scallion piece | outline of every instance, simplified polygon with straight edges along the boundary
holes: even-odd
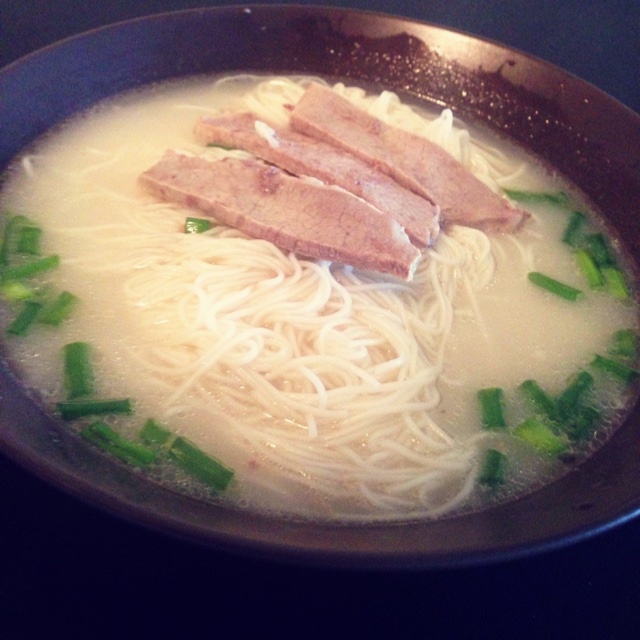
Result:
[[[71,313],[80,300],[73,294],[67,291],[62,291],[55,299],[52,303],[44,308],[38,320],[43,323],[55,326],[59,325],[70,316]]]
[[[148,419],[145,423],[140,433],[140,436],[143,442],[148,445],[157,445],[161,446],[170,444],[175,437],[170,431],[153,419]]]
[[[633,360],[638,356],[639,340],[637,332],[632,329],[621,329],[613,333],[611,346],[608,353],[613,356],[617,356],[623,358]]]
[[[629,299],[630,295],[623,273],[618,268],[611,266],[601,267],[601,272],[603,277],[606,290],[615,298],[619,300],[624,300]]]
[[[621,363],[616,360],[599,355],[596,355],[591,363],[593,367],[617,378],[628,384],[634,381],[640,377],[640,371]]]
[[[32,300],[26,300],[23,305],[21,310],[17,316],[9,325],[6,330],[11,335],[23,336],[27,334],[35,322],[42,308],[42,303]]]
[[[537,381],[529,378],[519,385],[520,390],[536,411],[554,421],[558,420],[558,409],[555,400],[544,391]]]
[[[533,204],[552,204],[565,207],[570,205],[570,201],[567,195],[563,191],[551,192],[538,192],[517,190],[507,189],[503,189],[504,193],[511,199],[518,202]]]
[[[577,249],[575,252],[576,261],[580,270],[585,277],[591,289],[596,289],[600,287],[604,284],[604,279],[602,273],[589,253],[583,249]]]
[[[588,234],[583,240],[584,248],[590,255],[596,264],[600,267],[615,265],[615,260],[602,233]]]
[[[570,422],[563,424],[563,429],[570,439],[580,441],[584,440],[591,436],[596,426],[601,419],[601,413],[593,407],[583,407],[573,416]]]
[[[587,371],[583,370],[571,377],[567,386],[557,400],[558,411],[561,419],[566,420],[570,419],[580,407],[580,405],[585,395],[593,385],[594,379],[592,375]]]
[[[495,449],[488,449],[484,455],[478,479],[480,484],[493,488],[505,483],[505,473],[507,465],[507,456],[503,453]]]
[[[221,462],[203,452],[194,444],[182,436],[177,436],[169,449],[169,458],[173,461],[188,474],[218,490],[224,490],[234,476],[233,471],[224,466]]]
[[[50,255],[22,264],[7,267],[1,273],[2,281],[17,280],[35,276],[58,267],[60,260],[58,255]]]
[[[495,387],[491,387],[478,390],[477,396],[481,407],[481,421],[484,428],[490,430],[506,428],[506,423],[504,415],[504,402],[502,389]]]
[[[574,301],[578,298],[583,295],[582,291],[578,289],[554,279],[539,272],[529,272],[528,277],[529,281],[538,286],[566,300]]]
[[[0,294],[5,301],[12,303],[24,301],[35,297],[35,292],[33,289],[22,282],[17,280],[13,281],[14,280],[0,284]]]
[[[10,263],[12,254],[16,251],[20,230],[23,226],[29,224],[29,220],[24,216],[8,216],[4,226],[2,242],[0,249],[0,266],[6,266]]]
[[[567,449],[568,445],[566,441],[555,433],[547,422],[537,417],[530,417],[513,429],[513,432],[516,437],[526,442],[542,453],[552,456],[557,456],[563,453]]]
[[[40,244],[42,233],[42,229],[36,225],[30,224],[26,224],[20,227],[17,243],[17,252],[25,254],[36,255],[40,255]]]
[[[80,341],[66,344],[63,348],[64,360],[64,375],[65,385],[67,392],[67,399],[73,399],[94,393],[94,375],[91,360],[91,347],[89,343]]]
[[[187,217],[185,223],[185,233],[202,233],[211,229],[211,221],[207,219],[191,217]]]
[[[61,417],[66,420],[71,420],[87,416],[95,415],[114,414],[128,414],[132,413],[132,405],[131,400],[127,398],[121,399],[87,399],[79,400],[75,399],[67,401],[59,402],[56,405],[57,410]]]
[[[154,462],[157,457],[157,453],[138,443],[129,440],[123,437],[104,422],[98,421],[86,427],[79,432],[82,437],[118,458],[133,465],[144,467]]]
[[[586,221],[586,215],[580,211],[574,211],[571,215],[567,226],[562,237],[562,242],[576,248],[580,243],[580,239],[583,228]]]

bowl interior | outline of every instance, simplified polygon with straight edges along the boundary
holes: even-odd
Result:
[[[9,98],[0,102],[0,172],[20,150],[57,123],[109,95],[173,77],[241,71],[316,74],[372,87],[391,89],[410,99],[449,106],[465,119],[482,124],[529,149],[579,187],[602,213],[621,240],[637,277],[640,251],[640,216],[635,215],[640,199],[640,118],[592,86],[551,65],[493,43],[423,23],[355,11],[301,7],[254,6],[185,11],[134,20],[84,34],[35,53],[0,71],[0,94]],[[5,358],[0,375],[0,449],[28,469],[79,498],[131,521],[217,548],[268,557],[348,566],[419,567],[486,562],[546,549],[580,539],[636,515],[640,504],[640,475],[637,463],[640,446],[640,408],[636,404],[625,422],[606,445],[580,467],[550,485],[520,499],[486,511],[420,523],[350,527],[283,521],[207,505],[151,484],[130,470],[117,466],[87,448],[61,425],[49,418],[19,384]]]

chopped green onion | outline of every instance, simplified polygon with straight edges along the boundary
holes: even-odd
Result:
[[[602,233],[596,233],[585,236],[584,241],[584,248],[590,255],[596,264],[600,267],[615,265],[615,260]]]
[[[623,274],[618,268],[611,266],[601,267],[601,272],[604,279],[605,286],[608,292],[615,298],[619,300],[626,300],[631,296]]]
[[[233,476],[233,471],[224,466],[221,462],[203,452],[194,444],[182,436],[178,436],[173,442],[169,451],[169,457],[180,467],[186,472],[194,477],[218,490],[223,490],[227,487]]]
[[[19,216],[8,216],[3,231],[2,245],[0,247],[0,265],[5,266],[9,264],[12,254],[16,251],[20,230],[23,226],[31,223],[25,216],[17,215]]]
[[[504,408],[503,391],[499,388],[493,387],[489,388],[480,389],[477,394],[481,407],[481,420],[485,429],[493,430],[494,429],[502,429],[506,427],[506,422],[504,416]]]
[[[18,315],[9,325],[6,330],[8,334],[23,336],[27,333],[35,322],[42,308],[42,303],[31,300],[26,300],[23,305],[22,309]]]
[[[574,301],[579,297],[583,295],[582,291],[538,272],[529,272],[528,277],[529,281],[538,286],[554,294],[567,300]]]
[[[86,427],[79,432],[82,437],[103,449],[118,458],[126,462],[143,467],[153,463],[157,457],[157,453],[138,443],[130,441],[122,436],[102,421],[98,421]]]
[[[535,380],[529,379],[520,384],[519,388],[522,393],[529,401],[537,411],[554,421],[558,419],[558,411],[556,403],[552,397],[547,394]]]
[[[128,414],[132,413],[132,403],[127,397],[122,399],[108,399],[104,400],[96,399],[76,400],[76,399],[60,402],[56,404],[57,411],[64,420],[71,420],[87,416],[109,414]]]
[[[633,360],[638,356],[639,338],[637,332],[632,329],[622,329],[615,332],[612,337],[612,344],[609,350],[611,355]]]
[[[140,433],[140,437],[145,444],[152,445],[163,445],[170,444],[175,437],[171,432],[156,421],[152,419],[148,419],[145,423]]]
[[[532,204],[545,203],[563,206],[568,206],[571,204],[567,194],[561,191],[555,192],[538,192],[504,189],[505,194],[511,199],[515,201]]]
[[[185,223],[185,233],[202,233],[211,229],[211,221],[207,219],[191,217],[187,217]]]
[[[53,269],[57,268],[60,261],[59,256],[55,255],[50,255],[39,259],[22,264],[8,267],[1,273],[1,277],[5,282],[9,280],[18,280],[24,278],[28,278]]]
[[[514,428],[513,432],[516,437],[526,442],[542,453],[552,456],[557,456],[564,452],[568,446],[565,440],[559,436],[555,434],[551,427],[543,420],[537,417],[532,417],[527,419],[518,426]]]
[[[604,282],[603,276],[600,270],[591,256],[585,249],[576,249],[575,255],[579,269],[585,277],[590,287],[594,289],[601,287]]]
[[[486,486],[494,487],[505,483],[505,472],[507,464],[507,456],[501,452],[495,449],[488,449],[485,453],[478,479],[479,483]]]
[[[580,241],[581,232],[586,221],[586,215],[580,211],[574,211],[571,215],[567,226],[562,237],[563,242],[573,247],[577,247]]]
[[[588,372],[583,370],[574,375],[570,380],[568,385],[557,400],[557,404],[560,417],[564,420],[570,419],[573,414],[579,409],[580,403],[584,396],[593,385],[594,379],[592,375]]]
[[[74,399],[82,396],[91,395],[94,391],[94,379],[93,368],[91,362],[91,347],[88,343],[80,341],[66,344],[63,348],[64,358],[64,374],[65,386],[67,390],[67,398]]]
[[[78,304],[79,300],[75,295],[67,291],[62,291],[57,297],[49,306],[45,308],[39,318],[39,321],[46,324],[57,326],[69,317],[74,307]]]
[[[601,413],[593,407],[583,407],[576,413],[568,423],[563,424],[563,429],[570,439],[579,441],[584,440],[592,434],[596,425],[601,420]]]
[[[610,374],[626,383],[630,383],[639,378],[640,376],[640,371],[626,365],[615,360],[600,355],[596,355],[591,363],[593,367],[606,373]]]
[[[26,224],[20,228],[17,244],[17,251],[20,253],[34,255],[40,255],[40,242],[42,234],[42,229],[39,227],[32,224]]]
[[[0,284],[0,294],[5,301],[12,303],[34,298],[35,292],[33,289],[22,282],[17,280],[15,281],[10,281]]]

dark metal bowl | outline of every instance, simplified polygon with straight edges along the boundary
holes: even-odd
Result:
[[[58,122],[112,94],[172,77],[239,71],[313,73],[398,92],[404,96],[450,107],[466,120],[482,124],[529,149],[582,189],[619,236],[637,274],[640,246],[640,117],[603,93],[559,68],[494,43],[411,20],[347,10],[289,6],[255,6],[184,11],[139,19],[96,30],[36,52],[0,71],[0,173],[20,150]],[[0,451],[41,478],[95,506],[136,523],[215,548],[263,557],[337,566],[417,568],[485,563],[547,550],[585,538],[636,516],[640,507],[640,405],[636,405],[608,443],[582,465],[555,482],[520,499],[486,511],[415,524],[363,526],[336,526],[277,520],[205,504],[144,481],[142,477],[90,450],[71,431],[46,415],[35,400],[28,397],[5,360],[0,369]]]

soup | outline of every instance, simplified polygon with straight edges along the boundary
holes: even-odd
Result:
[[[374,95],[339,83],[333,90],[383,121],[440,144],[495,193],[508,192],[532,216],[513,234],[445,222],[430,246],[424,248],[410,280],[325,259],[310,259],[213,220],[196,209],[156,198],[138,180],[168,149],[213,162],[224,158],[247,159],[247,152],[206,146],[193,139],[197,119],[223,111],[251,111],[268,128],[286,125],[291,109],[302,97],[310,79],[234,76],[215,80],[200,78],[157,86],[109,100],[50,134],[16,162],[6,177],[2,195],[3,208],[13,216],[25,216],[42,230],[41,254],[60,256],[58,268],[34,277],[39,288],[69,291],[78,304],[58,327],[37,321],[25,336],[6,335],[13,367],[54,414],[68,398],[63,358],[67,344],[89,345],[95,396],[130,400],[125,413],[108,413],[98,421],[106,430],[157,454],[140,472],[199,498],[284,516],[362,522],[437,517],[513,498],[561,475],[603,442],[634,400],[635,386],[617,380],[615,364],[635,378],[636,350],[615,354],[618,338],[635,343],[639,316],[624,261],[613,238],[605,238],[617,271],[624,274],[622,295],[589,283],[580,267],[575,247],[563,240],[578,211],[589,211],[581,196],[522,152],[456,121],[448,109],[438,114],[413,109],[388,92]],[[172,448],[175,438],[220,461],[231,479],[222,492],[193,477]],[[540,393],[556,407],[561,397],[576,396],[567,412],[588,422],[580,434],[564,429],[540,408]],[[581,293],[572,301],[535,285],[529,274],[544,274]],[[603,225],[594,213],[587,214],[582,237],[602,237]],[[10,330],[22,301],[5,305],[4,328]],[[95,415],[68,421],[81,434],[96,423]],[[209,222],[202,233],[185,233],[185,220]],[[497,411],[505,426],[492,424],[486,414]]]

